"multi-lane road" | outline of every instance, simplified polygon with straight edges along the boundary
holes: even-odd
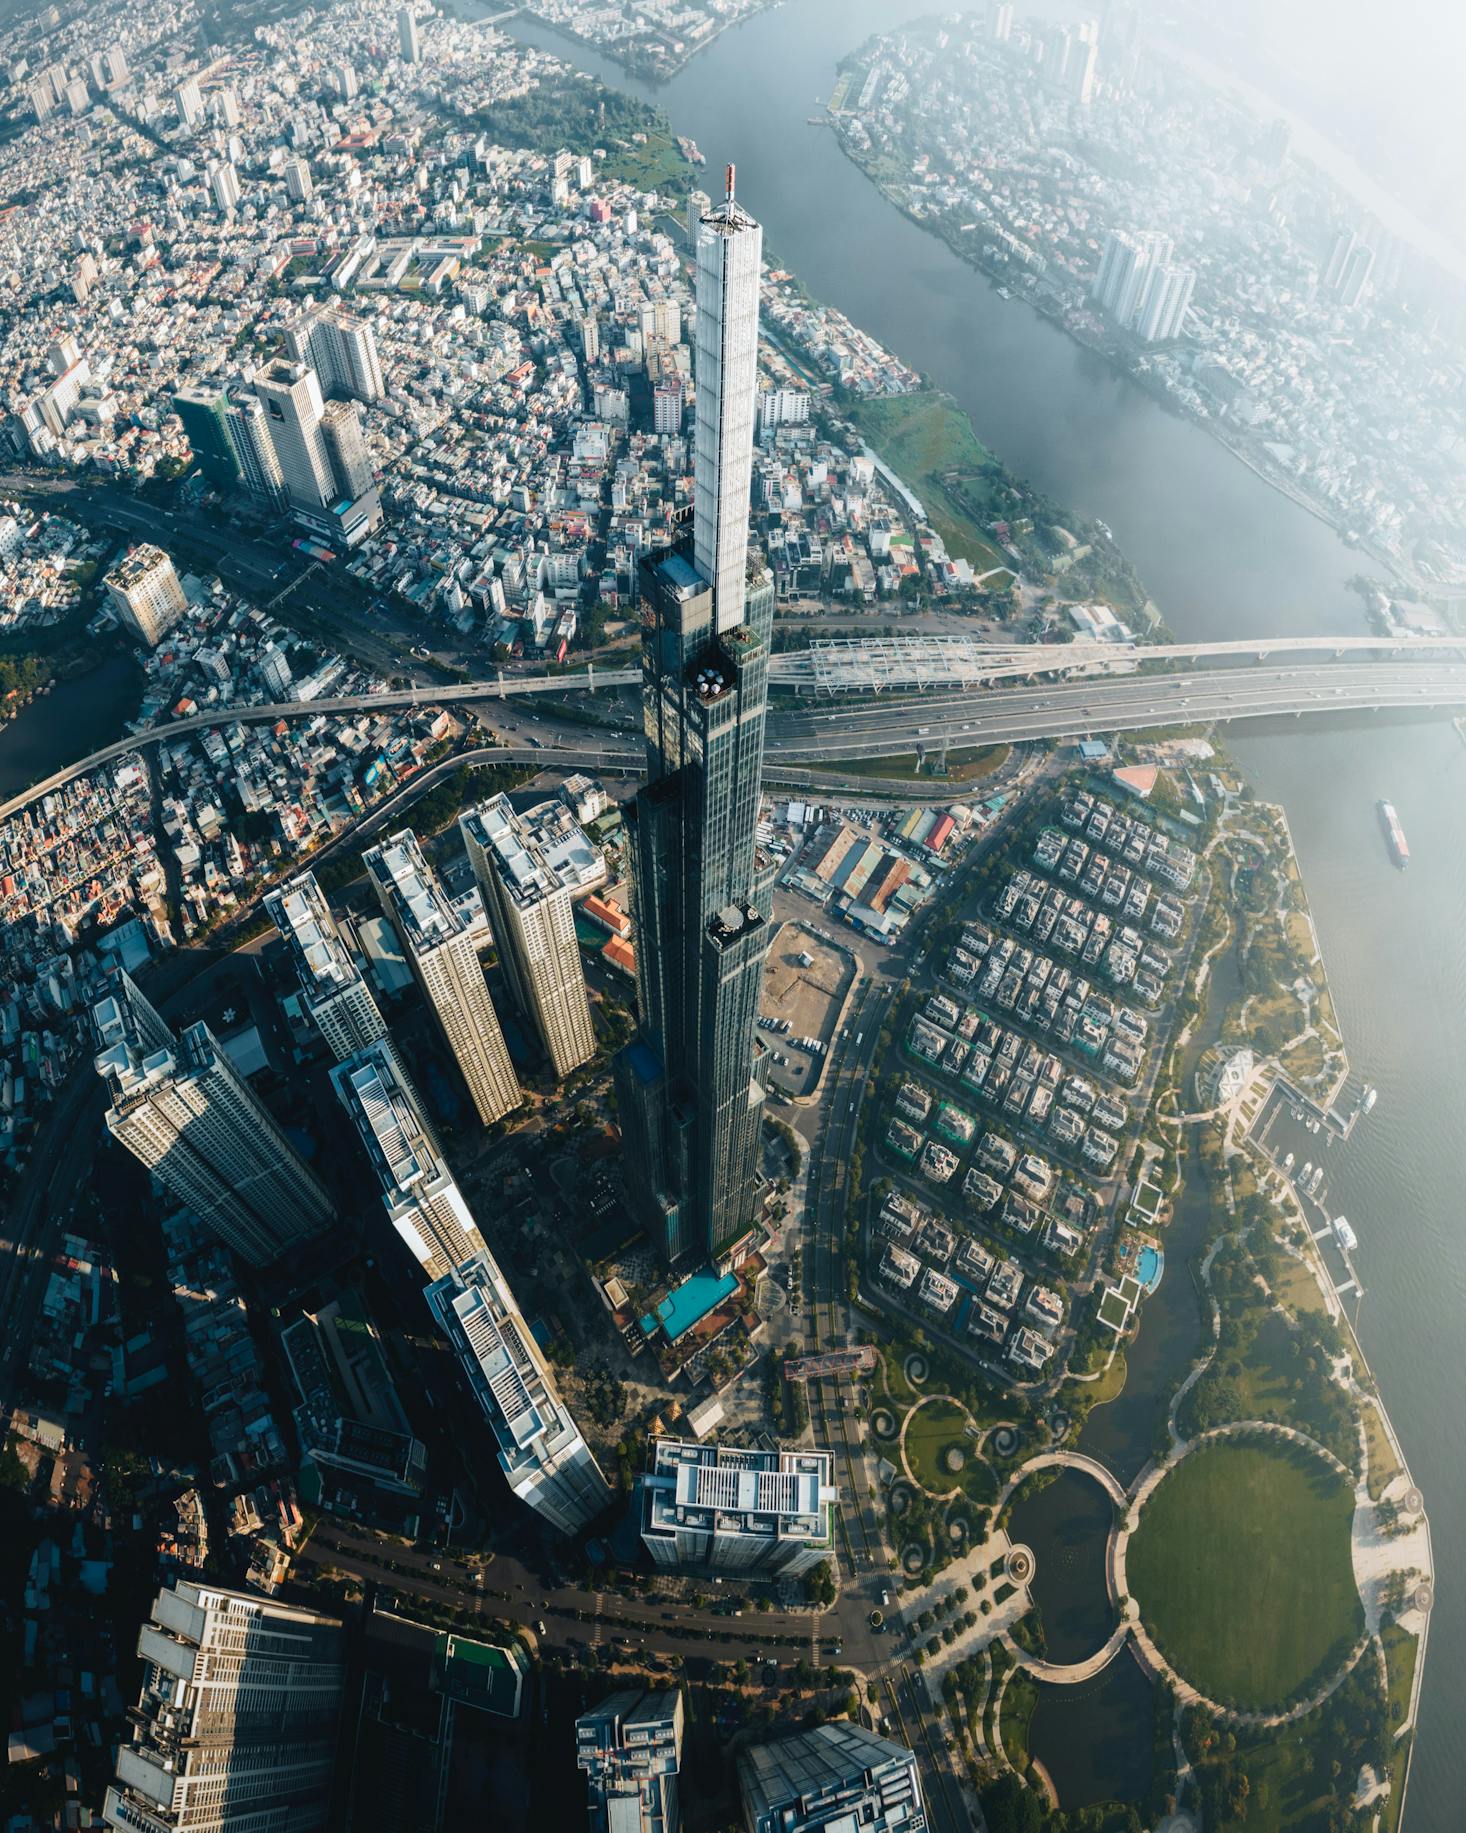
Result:
[[[1421,658],[1365,662],[1343,658],[1296,665],[1202,668],[1189,675],[1126,675],[1025,686],[823,700],[770,709],[766,761],[773,781],[803,767],[988,745],[1265,718],[1466,706],[1466,662]],[[537,750],[531,738],[524,760],[614,770],[638,767],[643,751],[636,734],[590,729],[529,712],[524,704],[537,695],[628,686],[640,679],[634,670],[517,678],[458,686],[430,685],[374,694],[211,710],[121,739],[0,804],[0,819],[83,773],[146,744],[237,721],[255,722],[449,703],[512,705],[519,730],[547,733]]]

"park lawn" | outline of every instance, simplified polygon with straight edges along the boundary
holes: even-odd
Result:
[[[942,1496],[953,1490],[962,1490],[971,1494],[969,1470],[978,1457],[978,1440],[967,1433],[970,1417],[964,1408],[944,1399],[936,1398],[922,1402],[910,1415],[904,1441],[906,1464],[913,1478],[932,1495]],[[959,1445],[967,1456],[963,1471],[951,1474],[942,1467],[942,1454],[953,1444]],[[979,1501],[992,1500],[991,1473],[979,1463],[979,1469],[986,1480]]]
[[[1362,1408],[1367,1440],[1368,1458],[1368,1488],[1371,1498],[1378,1500],[1395,1476],[1400,1473],[1400,1465],[1375,1405],[1366,1402]]]
[[[1002,1746],[1010,1762],[1021,1776],[1027,1771],[1029,1760],[1028,1741],[1033,1717],[1038,1703],[1038,1687],[1025,1673],[1015,1673],[1004,1695],[1001,1708],[1001,1734]]]
[[[1400,1730],[1408,1714],[1419,1647],[1418,1638],[1396,1624],[1390,1624],[1380,1634],[1385,1656],[1388,1679],[1387,1723],[1391,1736]]]
[[[644,191],[674,190],[685,196],[693,184],[693,169],[683,158],[670,135],[652,130],[644,145],[628,143],[621,145],[611,154],[602,170],[607,177],[620,179]]]
[[[1345,1481],[1310,1453],[1284,1444],[1253,1440],[1222,1440],[1187,1455],[1152,1493],[1129,1544],[1127,1580],[1149,1631],[1178,1672],[1210,1698],[1252,1709],[1278,1708],[1321,1682],[1354,1644],[1364,1621],[1349,1550],[1354,1497]]]
[[[1323,1316],[1328,1312],[1326,1302],[1317,1280],[1309,1269],[1289,1256],[1283,1258],[1276,1276],[1271,1282],[1278,1301],[1295,1314],[1310,1312]]]
[[[1011,578],[1012,564],[984,531],[976,516],[981,513],[980,501],[984,488],[979,467],[995,461],[977,439],[968,416],[945,394],[926,390],[906,395],[859,400],[850,410],[850,416],[872,447],[921,500],[932,525],[954,558],[967,558],[979,575],[1000,567]],[[959,472],[977,502],[971,508],[945,486],[945,474]]]

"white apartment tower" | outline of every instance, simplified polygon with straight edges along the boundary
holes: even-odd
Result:
[[[158,1180],[173,1200],[189,1209],[252,1265],[264,1265],[328,1224],[333,1210],[326,1191],[202,1022],[191,1025],[170,1045],[150,1046],[147,1026],[106,1000],[93,1013],[99,1047],[94,1063],[112,1095],[106,1127]]]
[[[187,600],[170,557],[159,547],[143,544],[134,548],[104,579],[109,600],[122,622],[151,647],[155,647],[163,635],[176,624],[187,608]]]
[[[268,503],[279,504],[286,495],[284,474],[270,433],[270,417],[262,400],[251,394],[231,402],[226,412],[226,421],[229,438],[239,464],[242,479],[247,489]]]
[[[665,1568],[798,1575],[834,1556],[834,1513],[839,1494],[833,1483],[831,1453],[817,1450],[746,1450],[661,1437],[655,1441],[652,1469],[642,1482],[642,1541],[655,1563]]]
[[[126,1833],[313,1833],[327,1826],[344,1673],[344,1650],[340,1621],[275,1599],[180,1580],[173,1589],[161,1589],[137,1641],[144,1672],[130,1740],[118,1750],[116,1779],[104,1798],[103,1823]]]
[[[564,1534],[579,1532],[610,1503],[612,1491],[560,1396],[549,1369],[493,1257],[485,1250],[427,1289],[427,1302],[453,1349],[499,1446],[499,1463],[512,1492]]]
[[[570,886],[562,879],[526,822],[517,815],[506,796],[501,795],[460,816],[459,824],[507,978],[520,1010],[538,1033],[558,1079],[587,1062],[595,1052],[595,1035],[575,927]]]
[[[522,1097],[474,944],[461,915],[450,904],[411,830],[404,829],[362,857],[385,914],[400,939],[410,968],[462,1072],[482,1124],[489,1125],[519,1105]]]
[[[330,914],[329,906],[313,874],[307,871],[267,895],[263,904],[287,946],[299,984],[303,1006],[338,1063],[389,1035],[372,993]]]
[[[418,25],[414,9],[410,4],[399,8],[397,15],[397,24],[401,57],[406,63],[415,64],[421,62],[421,49]]]
[[[388,1042],[384,1040],[364,1049],[332,1070],[332,1086],[355,1126],[378,1177],[389,1218],[429,1280],[441,1280],[474,1255],[485,1252],[486,1246]]]
[[[229,214],[238,208],[241,194],[237,171],[232,162],[225,161],[209,165],[206,175],[216,208],[222,214]]]
[[[175,103],[180,124],[187,129],[192,129],[202,121],[204,112],[201,92],[197,78],[189,77],[175,90]]]
[[[324,404],[315,372],[304,364],[277,358],[265,364],[251,377],[254,393],[264,406],[269,434],[287,496],[293,506],[317,511],[335,500],[337,493],[322,426]]]
[[[695,384],[696,414],[694,558],[698,575],[713,588],[717,634],[743,624],[756,389],[762,232],[757,222],[734,199],[735,170],[728,166],[725,199],[702,215],[696,242],[696,283]]]
[[[283,169],[289,197],[293,202],[304,202],[309,200],[313,193],[313,182],[309,161],[298,158],[292,158],[286,162]]]
[[[325,305],[313,308],[287,328],[287,346],[293,359],[315,370],[326,393],[344,394],[369,405],[381,399],[386,392],[372,325],[339,306]]]

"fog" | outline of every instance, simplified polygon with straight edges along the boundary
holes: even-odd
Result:
[[[1466,11],[1446,0],[1398,0],[1391,6],[1368,0],[1229,0],[1221,7],[1190,0],[1184,6],[1146,9],[1149,28],[1161,35],[1169,22],[1182,42],[1257,86],[1348,153],[1405,208],[1466,251],[1466,124],[1462,115],[1462,80],[1466,65]]]

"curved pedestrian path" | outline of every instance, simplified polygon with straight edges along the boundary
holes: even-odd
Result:
[[[1030,1477],[1046,1468],[1074,1469],[1088,1475],[1103,1488],[1117,1508],[1123,1512],[1129,1504],[1128,1494],[1113,1473],[1100,1461],[1086,1454],[1064,1448],[1040,1453],[1028,1460],[1012,1474],[1000,1493],[997,1505],[1001,1510],[1021,1485]]]

